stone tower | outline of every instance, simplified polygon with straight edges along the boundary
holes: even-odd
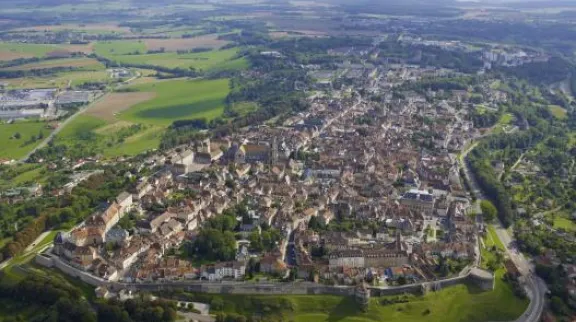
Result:
[[[278,161],[278,145],[277,138],[278,137],[274,136],[271,143],[270,152],[270,164],[273,165],[277,163]]]

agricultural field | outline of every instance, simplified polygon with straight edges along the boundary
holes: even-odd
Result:
[[[168,80],[134,85],[129,88],[138,92],[110,93],[94,104],[65,127],[56,137],[56,144],[62,144],[74,149],[80,150],[87,155],[100,155],[110,158],[127,155],[135,155],[158,147],[162,134],[167,126],[176,120],[182,119],[205,118],[209,120],[221,116],[224,109],[224,100],[229,90],[228,79],[214,80],[183,80]],[[247,105],[241,108],[248,110],[255,107]]]
[[[54,52],[70,52],[68,53],[77,52],[90,52],[91,50],[89,45],[63,45],[41,44],[32,44],[18,43],[0,42],[0,61],[7,61],[22,58],[43,57]]]
[[[208,48],[217,49],[229,43],[228,41],[223,40],[219,40],[217,35],[204,35],[192,38],[181,38],[159,39],[145,39],[144,42],[148,50],[159,50],[163,48],[166,52],[171,52],[179,50],[189,50],[195,48]]]
[[[109,122],[113,122],[117,121],[116,114],[120,113],[139,103],[145,102],[154,98],[156,94],[153,92],[133,92],[129,93],[113,93],[109,94],[103,99],[94,104],[86,113],[86,115],[90,115]]]
[[[114,23],[92,23],[90,24],[69,24],[47,25],[42,25],[38,26],[28,27],[13,29],[10,31],[33,31],[40,32],[49,31],[51,32],[68,30],[73,31],[79,31],[89,33],[130,33],[130,28],[126,27],[121,27]]]
[[[128,109],[137,104],[153,99],[157,95],[153,92],[132,92],[130,93],[112,93],[107,95],[93,105],[83,114],[74,119],[56,138],[56,143],[75,148],[81,148],[92,154],[100,154],[106,157],[113,157],[138,154],[147,150],[157,148],[164,127],[150,124],[142,124],[120,120],[116,116],[123,111]]]
[[[130,55],[137,52],[142,54],[146,52],[146,46],[143,41],[108,41],[106,42],[99,42],[94,45],[94,51],[97,55],[105,57],[110,59],[116,56],[126,55]]]
[[[4,123],[0,124],[0,141],[3,142],[0,146],[0,159],[18,159],[23,157],[41,142],[42,138],[48,136],[51,131],[47,127],[45,122],[35,121],[21,121],[11,124]]]
[[[153,92],[157,95],[152,99],[134,106],[119,115],[120,119],[136,123],[152,124],[166,126],[170,125],[174,120],[184,119],[205,118],[208,120],[221,116],[224,108],[224,101],[229,91],[229,79],[219,79],[217,80],[180,80],[143,84],[130,87],[141,92]]]
[[[4,68],[0,70],[8,71],[23,70],[44,69],[60,67],[81,68],[87,70],[102,70],[106,67],[96,59],[90,58],[81,57],[82,58],[56,59],[52,59],[39,62],[15,66]]]
[[[80,70],[82,71],[74,71],[58,73],[54,75],[50,75],[43,77],[26,77],[18,78],[0,79],[0,83],[6,83],[8,88],[65,88],[69,85],[73,86],[88,82],[105,82],[112,81],[109,76],[108,72],[104,70],[86,71]]]
[[[170,52],[147,54],[147,44],[158,50],[163,46],[166,50],[193,49],[186,46],[201,47],[216,47],[221,41],[214,38],[206,37],[197,37],[199,38],[181,39],[167,39],[147,40],[147,42],[129,41],[119,41],[99,43],[95,45],[95,53],[106,58],[122,64],[136,64],[157,66],[169,68],[192,68],[204,70],[245,69],[247,66],[247,61],[243,58],[237,58],[238,49],[234,48],[223,50],[215,50],[204,52],[179,54],[175,52]]]
[[[56,137],[56,144],[62,144],[81,152],[85,155],[101,155],[105,157],[115,157],[127,155],[135,155],[148,150],[156,148],[159,144],[163,128],[158,126],[137,124],[122,121],[112,123],[91,115],[84,114],[77,117]]]

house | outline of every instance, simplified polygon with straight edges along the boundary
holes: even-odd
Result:
[[[281,259],[277,254],[268,254],[260,259],[260,272],[270,274],[282,274],[286,269],[285,265]]]
[[[345,250],[341,250],[333,252],[329,256],[329,265],[332,269],[332,267],[365,267],[364,257],[362,252],[354,249],[349,249]]]
[[[133,195],[127,192],[121,192],[116,199],[116,203],[118,204],[120,208],[120,212],[124,214],[128,212],[133,203]]]
[[[106,243],[108,243],[123,246],[127,244],[130,239],[130,236],[127,230],[123,229],[110,229],[106,234],[105,239]]]
[[[323,210],[318,216],[318,221],[324,225],[328,225],[330,222],[335,216],[333,212],[329,210]]]
[[[246,264],[243,262],[234,261],[236,262],[227,262],[219,263],[211,265],[203,265],[200,270],[201,278],[211,281],[218,281],[226,278],[239,279],[244,278],[246,271]]]
[[[269,146],[265,145],[251,144],[244,144],[237,149],[235,154],[234,159],[236,163],[254,163],[258,162],[267,163],[270,161],[271,154],[271,150]]]
[[[160,227],[163,223],[171,219],[171,218],[175,218],[177,215],[171,212],[166,211],[162,214],[156,217],[150,221],[147,228],[149,228],[152,233],[155,233]]]
[[[413,189],[404,194],[400,199],[400,204],[415,212],[423,212],[427,214],[432,214],[434,210],[435,196],[425,191]]]

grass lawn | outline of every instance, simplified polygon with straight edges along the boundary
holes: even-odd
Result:
[[[21,174],[12,179],[12,182],[16,185],[24,185],[28,183],[32,183],[40,181],[46,176],[46,168],[43,166],[38,166],[28,171],[24,172]]]
[[[43,137],[47,137],[52,130],[46,129],[46,123],[38,121],[19,121],[12,124],[8,124],[4,123],[0,124],[0,142],[3,142],[0,146],[0,158],[13,159],[18,159],[23,157],[42,141],[38,139],[38,135],[42,132]],[[20,135],[19,139],[15,137],[16,132]],[[34,135],[34,140],[31,139]]]
[[[396,321],[408,322],[435,321],[449,322],[454,321],[465,321],[469,322],[480,321],[513,320],[522,314],[528,303],[515,297],[510,286],[501,280],[504,271],[500,269],[497,273],[497,278],[495,290],[490,292],[483,292],[472,285],[459,285],[446,288],[438,292],[430,293],[425,296],[414,296],[406,303],[386,305],[381,305],[380,301],[385,298],[373,297],[367,311],[362,311],[353,298],[327,295],[317,296],[311,295],[275,296],[214,295],[208,295],[213,299],[218,298],[224,301],[224,311],[238,313],[246,315],[268,315],[280,319],[299,322],[318,321],[363,322]],[[280,311],[273,310],[274,306],[291,307]]]
[[[567,117],[567,111],[563,108],[561,106],[555,105],[549,105],[548,107],[551,113],[558,119],[566,119]]]
[[[254,102],[239,102],[241,103],[236,103],[232,108],[232,110],[242,116],[254,111],[258,110],[258,104]]]
[[[31,183],[38,182],[43,183],[47,177],[47,173],[44,166],[35,164],[16,164],[8,167],[4,167],[0,173],[0,189],[9,189],[9,188],[22,186]]]
[[[487,229],[489,237],[486,239],[491,239],[492,243],[494,243],[490,246],[494,246],[494,245],[499,249],[503,251],[505,251],[505,248],[503,244],[496,233],[495,229],[493,225],[488,225],[488,229]]]
[[[144,92],[156,92],[156,97],[148,101],[138,104],[123,112],[119,116],[120,119],[136,123],[144,123],[167,126],[176,120],[187,119],[204,118],[208,120],[221,116],[224,108],[224,100],[229,91],[229,79],[219,79],[215,80],[181,80],[142,84],[131,87]]]
[[[570,219],[568,213],[558,212],[554,214],[553,221],[553,227],[556,229],[563,229],[566,231],[576,231],[576,224],[574,221]]]

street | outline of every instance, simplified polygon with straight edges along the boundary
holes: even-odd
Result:
[[[539,277],[534,274],[533,264],[527,260],[523,254],[516,248],[516,242],[513,238],[503,226],[499,219],[494,225],[497,236],[502,242],[505,247],[506,253],[518,269],[524,278],[527,294],[530,299],[530,303],[524,314],[514,322],[535,322],[539,321],[545,304],[545,298],[547,290],[546,284]],[[466,159],[467,155],[476,145],[471,145],[473,146],[463,152],[460,161],[463,170],[470,187],[471,192],[477,199],[477,206],[482,199],[486,199],[475,178]]]

